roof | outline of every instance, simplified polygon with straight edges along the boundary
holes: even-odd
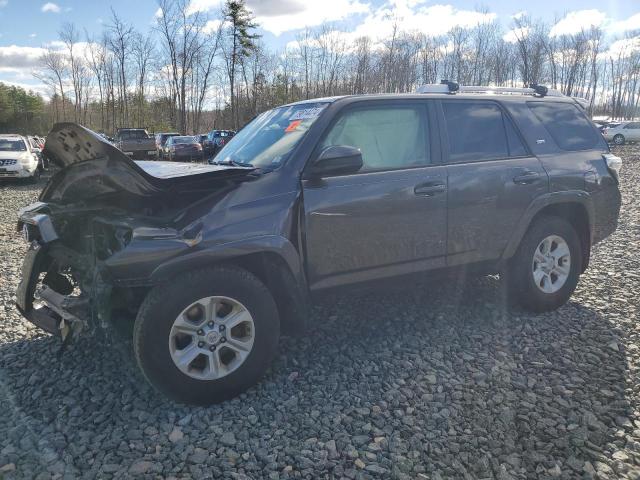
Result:
[[[23,136],[19,134],[0,134],[0,138],[16,140],[20,140],[18,139],[24,140],[24,136]]]

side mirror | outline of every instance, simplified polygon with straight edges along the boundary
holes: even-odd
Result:
[[[363,164],[362,154],[360,149],[350,146],[335,145],[326,147],[312,164],[311,173],[314,176],[321,176],[347,174],[354,173],[358,171],[362,168]]]

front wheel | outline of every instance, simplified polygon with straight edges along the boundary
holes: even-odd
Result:
[[[621,134],[616,134],[613,138],[613,140],[614,144],[619,145],[624,145],[625,143],[625,137]]]
[[[276,305],[268,289],[251,273],[235,267],[220,267],[187,273],[174,278],[171,284],[157,286],[149,293],[139,311],[134,328],[134,349],[138,363],[148,381],[159,390],[175,400],[186,403],[204,405],[218,402],[234,397],[256,383],[269,366],[277,351],[279,336],[279,321]]]
[[[515,255],[510,261],[506,281],[511,297],[526,309],[535,312],[541,312],[555,310],[567,302],[577,285],[582,267],[582,252],[579,238],[573,227],[566,221],[558,217],[544,216],[535,221],[525,235]]]

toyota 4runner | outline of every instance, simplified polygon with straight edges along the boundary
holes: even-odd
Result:
[[[621,199],[617,181],[621,164],[576,100],[539,87],[528,89],[466,88],[451,84],[427,86],[418,94],[347,96],[298,102],[261,113],[226,145],[212,165],[134,161],[92,132],[74,124],[57,124],[47,138],[45,153],[62,168],[47,184],[36,203],[20,211],[18,226],[30,244],[17,294],[17,307],[28,320],[68,342],[85,330],[100,329],[124,312],[134,318],[133,345],[138,364],[151,384],[174,399],[204,405],[233,397],[258,381],[276,354],[280,335],[304,330],[309,301],[322,291],[472,264],[487,273],[500,273],[511,298],[530,311],[539,312],[560,308],[569,298],[588,265],[592,246],[616,230]]]

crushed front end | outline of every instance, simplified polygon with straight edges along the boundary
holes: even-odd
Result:
[[[29,246],[22,268],[22,278],[16,293],[16,305],[24,317],[47,332],[60,335],[65,342],[76,336],[82,331],[98,326],[105,327],[109,322],[113,308],[112,299],[112,282],[104,264],[105,260],[124,248],[131,239],[131,228],[102,218],[96,210],[67,207],[62,212],[50,205],[38,202],[19,211],[18,226]]]
[[[22,269],[22,278],[16,293],[16,306],[25,318],[48,332],[61,335],[65,343],[85,330],[106,327],[116,311],[126,317],[134,317],[138,307],[152,284],[151,275],[160,264],[198,247],[201,237],[202,217],[208,214],[216,203],[239,184],[247,179],[253,168],[230,166],[217,166],[163,162],[134,162],[116,148],[94,133],[76,124],[57,124],[48,136],[44,152],[60,169],[47,183],[37,202],[19,211],[17,227],[29,245]]]

